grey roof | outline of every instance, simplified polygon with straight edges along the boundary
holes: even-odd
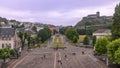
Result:
[[[99,29],[94,32],[95,33],[111,33],[111,30],[107,29]]]
[[[12,36],[12,38],[15,34],[15,29],[11,28],[0,28],[0,36],[4,36],[2,35],[7,36],[5,35],[9,36]]]
[[[19,32],[24,32],[25,28],[17,28],[16,30]]]

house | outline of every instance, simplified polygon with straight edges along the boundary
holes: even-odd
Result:
[[[25,28],[32,28],[30,27],[35,26],[30,22],[23,22]]]
[[[100,29],[96,30],[94,33],[93,31],[93,36],[97,36],[95,37],[97,38],[105,36],[111,36],[111,30],[107,29]]]
[[[1,27],[0,30],[0,48],[4,48],[8,47],[12,49],[19,49],[21,44],[20,41],[20,39],[18,38],[16,30],[10,27]]]
[[[45,28],[43,27],[38,27],[37,25],[36,29],[37,27],[37,31],[38,31]]]
[[[33,31],[30,29],[25,29],[25,32],[29,34],[30,35],[32,36],[30,37],[35,37],[37,34]]]
[[[57,28],[53,26],[49,26],[50,31],[51,29],[52,34],[54,34],[56,29]]]

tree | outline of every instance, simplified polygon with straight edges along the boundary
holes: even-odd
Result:
[[[34,45],[36,44],[36,38],[35,37],[31,37],[31,44]]]
[[[21,46],[23,50],[24,44],[24,33],[23,32],[19,32],[18,35],[19,39],[20,38],[22,45]]]
[[[46,26],[44,29],[45,31],[46,29],[48,36],[47,34],[47,38],[50,38],[51,37],[51,33],[52,33],[50,29]]]
[[[113,18],[112,31],[112,39],[114,40],[120,38],[120,4],[118,4],[115,8],[115,12]]]
[[[73,43],[77,43],[78,41],[77,37],[75,35],[73,38]]]
[[[25,32],[19,32],[18,35],[19,39],[20,38],[22,45],[21,46],[23,50],[25,43],[26,38],[27,39],[28,34]]]
[[[65,32],[67,29],[67,27],[63,27],[59,29],[60,34],[65,34]]]
[[[89,45],[89,39],[87,35],[84,39],[83,44],[85,45]]]
[[[77,29],[77,31],[79,34],[80,35],[85,35],[86,33],[85,29]]]
[[[48,35],[46,30],[43,29],[38,32],[38,37],[41,37],[41,41],[43,42],[46,41],[48,36],[46,35]]]
[[[4,48],[0,49],[0,59],[3,59],[4,61],[4,66],[6,67],[5,61],[6,63],[6,58],[8,58],[13,55],[15,55],[15,50],[8,48]]]
[[[31,38],[31,37],[28,33],[26,40],[27,38],[27,42],[29,43],[27,43],[28,47],[28,50],[30,48]]]
[[[118,50],[115,51],[115,62],[119,64],[120,64],[120,48],[119,46]]]
[[[108,52],[108,56],[110,60],[119,64],[120,64],[120,39],[117,39],[113,41],[107,45]]]
[[[96,40],[96,36],[93,36],[93,38],[92,43],[94,47]]]
[[[36,36],[35,39],[36,39],[36,43],[39,43],[41,40],[41,38]]]
[[[49,28],[48,27],[44,27],[46,28],[40,30],[37,35],[37,37],[41,38],[41,41],[44,42],[51,37],[51,32]]]
[[[76,29],[72,27],[71,27],[67,28],[67,30],[65,32],[66,37],[74,43],[78,43],[77,42],[79,38],[79,34],[78,34]]]
[[[33,26],[32,29],[34,32],[37,32],[37,30],[36,26]]]
[[[107,51],[107,46],[109,43],[108,39],[106,38],[108,37],[101,37],[96,40],[95,49],[95,53],[101,55],[106,53]]]

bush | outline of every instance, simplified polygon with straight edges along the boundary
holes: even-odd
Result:
[[[107,51],[107,46],[109,43],[109,39],[108,41],[107,37],[101,37],[96,40],[95,49],[95,53],[99,54],[100,55],[105,54]]]
[[[85,45],[89,45],[89,39],[87,35],[84,39],[83,44]]]

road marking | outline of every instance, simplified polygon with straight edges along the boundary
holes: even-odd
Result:
[[[102,65],[97,62],[96,63],[97,59],[96,58],[94,59],[91,55],[87,55],[99,66],[101,67],[99,68],[102,68]],[[95,59],[96,59],[96,60],[95,61]]]
[[[26,56],[17,63],[12,67],[14,68],[24,60],[27,56]]]
[[[56,51],[55,53],[54,64],[54,68],[56,68]]]
[[[60,51],[59,54],[59,59],[61,62],[62,64],[62,61],[60,60],[62,60]],[[62,68],[62,65],[60,64],[59,63],[60,67],[61,68]]]

